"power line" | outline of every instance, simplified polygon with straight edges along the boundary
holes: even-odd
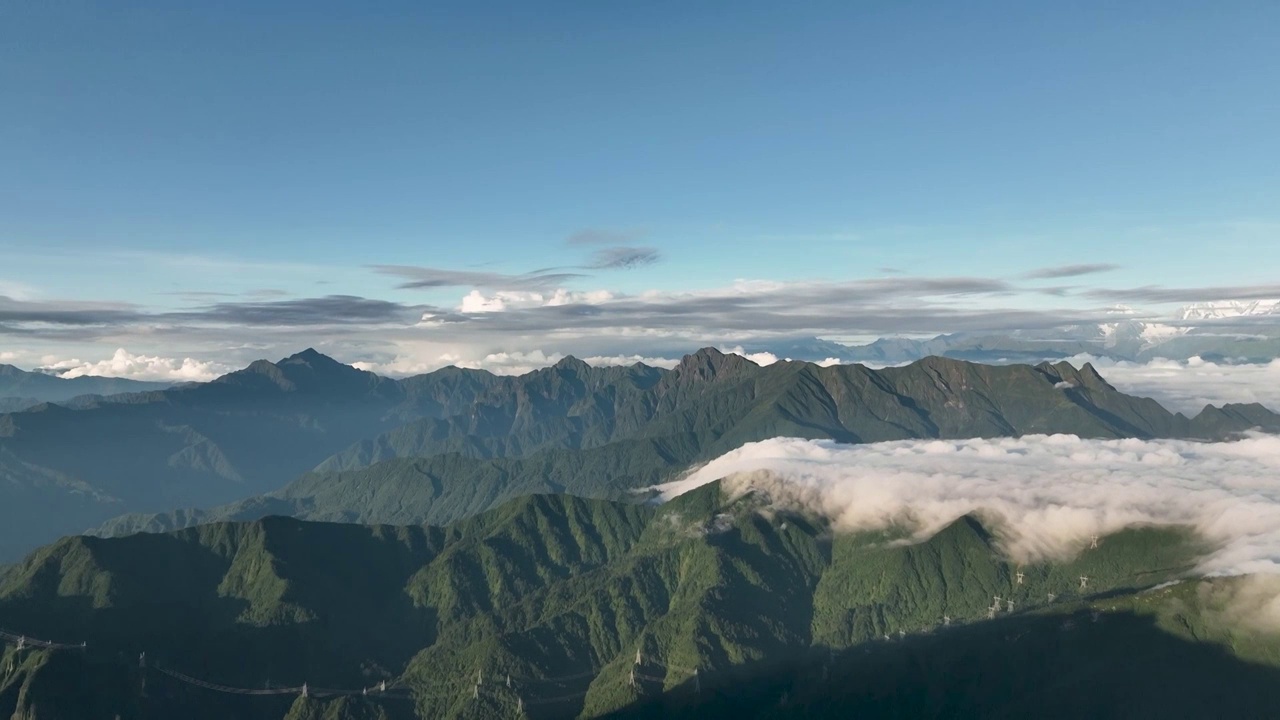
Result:
[[[288,695],[305,694],[307,689],[305,683],[303,686],[283,688],[256,689],[232,687],[209,682],[157,665],[152,664],[152,668],[166,675],[191,685],[223,693],[243,695]]]
[[[60,643],[31,637],[25,635],[15,634],[0,628],[0,637],[13,642],[18,645],[19,650],[28,647],[36,647],[45,649],[60,650],[83,650],[87,648],[87,642],[76,644]]]

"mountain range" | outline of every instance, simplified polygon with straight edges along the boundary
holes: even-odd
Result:
[[[241,717],[288,720],[394,720],[414,718],[713,717],[1264,717],[1280,715],[1280,640],[1252,625],[1236,599],[1249,594],[1251,578],[1200,578],[1197,563],[1211,548],[1189,527],[1132,527],[1059,558],[1015,563],[1006,556],[998,520],[960,516],[926,540],[907,542],[908,528],[848,533],[807,512],[779,509],[764,491],[709,484],[662,503],[647,502],[649,489],[748,442],[783,436],[856,443],[919,438],[969,438],[1068,432],[1082,437],[1224,439],[1252,429],[1280,432],[1280,417],[1259,405],[1210,406],[1190,418],[1115,389],[1092,367],[1058,363],[986,365],[938,356],[886,369],[787,361],[761,366],[739,356],[703,348],[673,367],[594,367],[573,358],[518,377],[451,368],[397,381],[354,369],[310,349],[276,362],[259,361],[209,383],[45,404],[0,416],[0,549],[16,564],[0,569],[0,717],[47,720]]]
[[[1211,439],[1254,428],[1280,429],[1280,417],[1257,405],[1209,408],[1192,418],[1168,412],[1154,401],[1120,394],[1092,368],[1059,364],[989,366],[935,357],[882,371],[856,365],[822,367],[802,361],[757,365],[740,356],[703,348],[669,370],[641,365],[596,368],[572,358],[516,378],[453,367],[399,381],[380,377],[308,350],[275,363],[260,361],[209,383],[103,398],[70,407],[47,403],[0,418],[0,560],[12,559],[42,542],[97,526],[119,515],[143,513],[108,525],[107,532],[176,528],[197,520],[286,512],[303,517],[381,522],[450,522],[530,491],[573,492],[592,497],[619,497],[746,443],[782,435],[852,442],[921,438],[993,437],[1041,433],[1071,433],[1085,437],[1187,437]]]
[[[714,482],[658,507],[545,494],[527,496],[446,527],[317,523],[277,517],[120,538],[70,537],[40,550],[0,577],[0,615],[7,627],[66,646],[5,648],[0,716],[20,718],[310,718],[821,717],[1022,717],[1267,717],[1280,712],[1280,644],[1220,619],[1237,579],[1185,580],[1204,548],[1188,529],[1127,529],[1060,561],[1013,565],[1002,555],[998,527],[963,516],[921,544],[897,544],[892,533],[834,533],[820,518],[772,510],[760,494],[729,495]]]

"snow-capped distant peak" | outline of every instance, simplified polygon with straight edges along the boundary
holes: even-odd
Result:
[[[1280,299],[1267,299],[1265,300],[1239,301],[1222,301],[1195,303],[1182,307],[1176,315],[1176,319],[1183,321],[1194,320],[1214,320],[1238,317],[1280,315]]]
[[[1123,343],[1137,343],[1144,349],[1164,341],[1188,333],[1188,328],[1172,326],[1165,324],[1127,320],[1119,322],[1103,323],[1097,326],[1099,338],[1106,347],[1115,347]]]

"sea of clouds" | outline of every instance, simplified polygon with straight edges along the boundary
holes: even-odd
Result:
[[[1192,527],[1213,546],[1198,568],[1204,575],[1280,574],[1280,437],[1259,435],[1233,442],[1211,443],[1170,440],[1089,440],[1067,435],[991,439],[903,441],[853,445],[824,441],[778,438],[749,444],[730,452],[659,488],[662,497],[670,498],[724,477],[726,491],[739,494],[751,489],[764,490],[777,506],[809,510],[829,518],[836,529],[848,531],[905,527],[922,540],[964,515],[974,513],[996,522],[1005,552],[1017,562],[1068,558],[1087,545],[1091,535],[1105,536],[1130,526],[1152,524]]]

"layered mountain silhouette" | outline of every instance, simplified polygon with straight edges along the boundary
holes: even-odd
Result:
[[[765,500],[750,494],[732,499],[712,483],[659,507],[543,494],[525,497],[447,527],[371,526],[307,522],[278,517],[121,538],[70,537],[40,550],[0,577],[0,615],[7,631],[64,643],[66,648],[5,647],[0,715],[27,718],[285,718],[716,717],[846,717],[850,708],[878,716],[1183,716],[1214,708],[1210,715],[1264,717],[1280,712],[1277,644],[1216,622],[1215,591],[1238,580],[1180,582],[1203,549],[1190,533],[1174,528],[1125,530],[1066,560],[1014,566],[1002,558],[998,531],[971,517],[960,518],[925,542],[904,546],[879,533],[833,534],[820,518],[761,510]]]
[[[886,370],[785,361],[762,367],[736,355],[705,349],[686,357],[672,371],[639,365],[595,368],[573,358],[515,378],[452,368],[398,381],[356,370],[310,349],[275,363],[261,361],[206,384],[104,398],[71,408],[47,404],[0,418],[0,559],[129,513],[143,513],[111,523],[106,532],[176,528],[201,520],[283,513],[314,518],[406,522],[450,522],[527,492],[569,492],[598,497],[617,497],[743,444],[776,436],[831,439],[842,442],[1070,433],[1086,437],[1184,437],[1216,439],[1253,428],[1280,429],[1280,417],[1260,406],[1212,407],[1192,418],[1169,412],[1154,401],[1119,393],[1089,365],[1078,370],[1068,364],[988,366],[937,357]]]
[[[88,403],[99,397],[117,394],[155,390],[171,387],[173,383],[150,382],[110,377],[83,376],[72,378],[66,378],[47,373],[24,371],[12,365],[0,364],[0,412],[10,412],[20,410],[46,402],[69,403]]]

